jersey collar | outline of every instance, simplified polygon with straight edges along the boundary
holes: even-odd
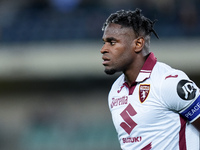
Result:
[[[139,73],[137,77],[135,82],[141,82],[149,78],[153,69],[153,68],[155,65],[157,61],[157,59],[154,54],[155,53],[151,52],[148,57]]]

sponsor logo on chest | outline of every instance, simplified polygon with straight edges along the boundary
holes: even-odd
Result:
[[[111,108],[118,106],[127,104],[128,102],[128,96],[125,96],[117,98],[112,98]]]

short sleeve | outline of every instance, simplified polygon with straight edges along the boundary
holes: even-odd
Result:
[[[189,79],[187,75],[184,72],[177,70],[174,71],[166,74],[163,78],[160,88],[161,98],[164,103],[168,109],[172,110],[179,113],[184,109],[188,107],[198,98],[199,94],[199,89],[194,82]]]

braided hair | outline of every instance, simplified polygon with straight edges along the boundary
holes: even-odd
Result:
[[[155,36],[159,39],[158,35],[157,34],[153,28],[156,21],[157,20],[152,21],[149,19],[145,17],[141,14],[141,10],[137,8],[136,9],[135,11],[127,11],[123,10],[117,11],[117,12],[110,15],[104,24],[102,30],[104,31],[107,25],[111,23],[113,23],[121,25],[124,27],[132,27],[137,37],[142,36],[150,36],[152,32],[153,32]]]

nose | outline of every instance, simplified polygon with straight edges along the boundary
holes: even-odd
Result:
[[[108,52],[108,48],[107,48],[106,44],[104,44],[101,49],[101,51],[100,49],[101,54],[107,53]]]

